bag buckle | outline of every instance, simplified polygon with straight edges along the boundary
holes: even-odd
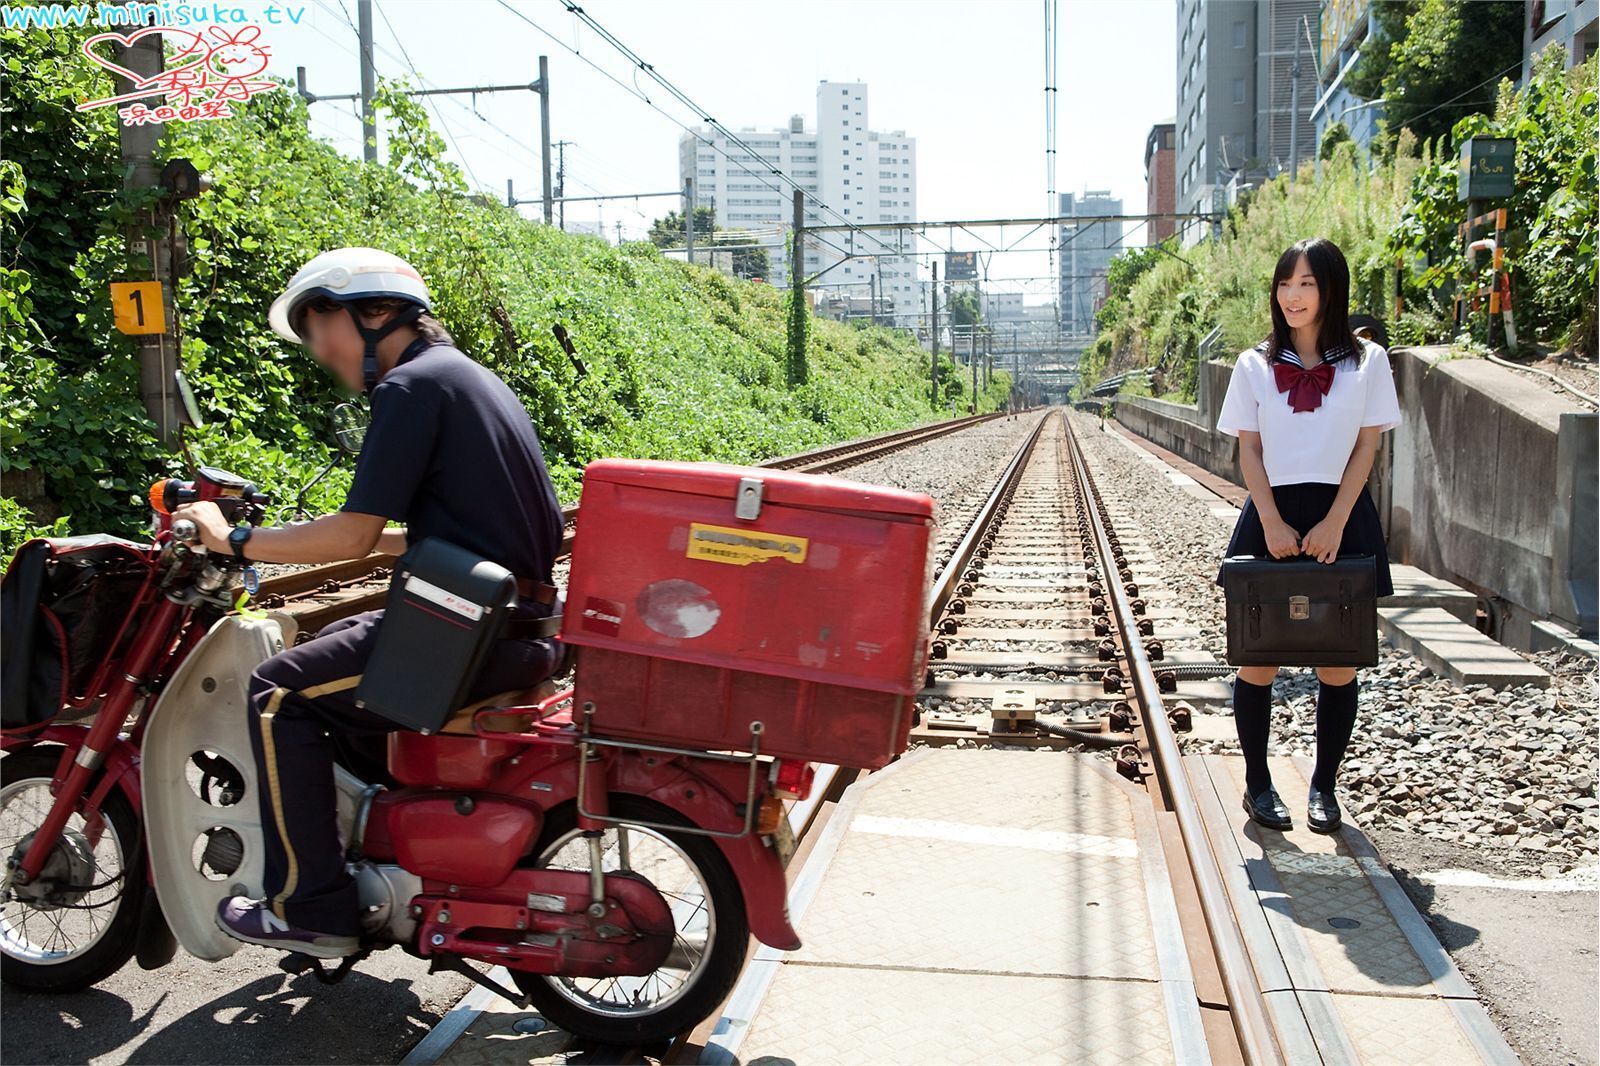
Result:
[[[1289,616],[1291,620],[1306,620],[1310,618],[1310,610],[1309,597],[1304,595],[1289,596],[1288,602]]]

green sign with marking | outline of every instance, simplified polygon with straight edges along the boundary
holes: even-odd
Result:
[[[1515,139],[1475,137],[1462,143],[1458,169],[1458,201],[1507,198],[1512,195],[1515,175]]]

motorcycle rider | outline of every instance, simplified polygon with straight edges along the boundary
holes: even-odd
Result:
[[[431,314],[431,299],[421,275],[403,260],[380,249],[349,247],[319,254],[299,270],[270,308],[269,323],[280,336],[306,345],[314,359],[351,389],[370,394],[371,418],[348,495],[339,512],[294,527],[231,528],[213,502],[178,507],[173,517],[195,521],[205,548],[255,562],[322,563],[363,557],[375,550],[397,555],[427,536],[439,537],[502,565],[518,576],[519,601],[509,638],[500,639],[469,694],[470,700],[533,685],[551,675],[562,655],[554,637],[519,637],[518,621],[549,617],[557,602],[550,571],[561,544],[565,524],[534,428],[523,405],[501,378],[463,354]],[[216,920],[224,932],[242,941],[333,959],[359,951],[357,887],[346,872],[337,833],[334,776],[336,745],[353,771],[367,780],[384,780],[384,737],[402,726],[355,705],[354,693],[381,626],[382,609],[326,625],[316,638],[265,660],[251,675],[249,712],[266,846],[265,899],[237,896],[221,901]],[[385,529],[389,520],[405,522],[404,529]]]

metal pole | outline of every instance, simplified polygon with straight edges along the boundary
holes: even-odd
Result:
[[[793,235],[789,266],[791,287],[795,287],[796,279],[804,279],[803,231],[804,227],[804,193],[800,190],[795,190],[792,196],[792,223]]]
[[[877,290],[876,275],[869,275],[869,289],[871,305],[871,319],[874,326],[878,325]]]
[[[372,0],[358,0],[358,25],[361,99],[363,132],[363,158],[365,163],[376,163],[378,159],[376,115],[373,100],[375,92],[374,45],[374,30]]]
[[[938,263],[936,259],[932,264],[931,313],[932,356],[931,361],[931,405],[937,408],[938,368],[939,340],[938,305]]]
[[[560,219],[560,228],[565,231],[564,166],[564,149],[570,142],[564,140],[557,142],[558,160],[556,190],[556,198],[560,205],[559,209]]]
[[[687,176],[684,180],[685,223],[685,244],[687,261],[692,264],[694,260],[694,244],[695,228],[694,224],[695,204],[694,179]]]
[[[977,414],[978,384],[977,342],[976,323],[969,324],[969,362],[971,366],[972,386],[973,393],[970,413]]]
[[[540,100],[542,179],[543,199],[543,220],[546,225],[553,223],[553,195],[551,157],[550,122],[550,86],[548,72],[548,57],[542,54],[539,58],[539,76],[538,80]]]
[[[1296,181],[1298,168],[1298,93],[1300,74],[1300,34],[1296,32],[1294,55],[1291,70],[1290,147],[1290,174],[1289,179],[1292,184]]]

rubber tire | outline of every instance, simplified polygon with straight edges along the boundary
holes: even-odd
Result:
[[[142,864],[125,879],[118,911],[99,941],[81,956],[55,965],[30,964],[0,950],[0,981],[15,987],[43,993],[74,993],[96,984],[121,969],[134,954],[137,944],[139,919],[149,883]],[[25,779],[41,778],[47,783],[53,778],[59,761],[59,749],[44,748],[15,752],[0,758],[0,784],[9,785]],[[125,871],[135,854],[143,850],[137,845],[142,828],[126,796],[115,787],[108,793],[102,806],[102,815],[110,822],[125,850],[122,857]]]
[[[691,1030],[718,1008],[732,989],[742,970],[749,942],[749,927],[740,884],[714,840],[703,835],[663,832],[700,869],[716,919],[717,933],[708,965],[684,997],[658,1013],[642,1017],[622,1018],[592,1012],[575,1004],[553,988],[545,976],[511,970],[513,980],[546,1020],[581,1038],[612,1045],[647,1045],[669,1040]],[[687,826],[691,824],[674,810],[641,797],[627,794],[610,794],[609,805],[613,816]],[[570,804],[552,811],[532,852],[536,856],[556,840],[575,828],[575,806]]]

